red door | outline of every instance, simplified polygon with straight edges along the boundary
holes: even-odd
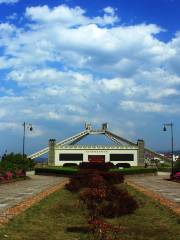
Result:
[[[105,155],[88,155],[88,160],[89,162],[100,163],[104,163],[105,161]]]

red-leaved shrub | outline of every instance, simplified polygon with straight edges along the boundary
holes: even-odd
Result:
[[[79,168],[82,169],[93,169],[103,171],[107,171],[112,167],[108,164],[110,163],[104,163],[88,162],[83,162],[79,164]]]
[[[16,170],[16,177],[25,177],[26,176],[26,172],[24,170],[20,169]]]
[[[69,183],[65,186],[67,190],[71,191],[72,192],[77,192],[81,189],[87,187],[91,187],[96,188],[94,187],[99,187],[102,185],[112,184],[116,184],[123,183],[124,181],[124,177],[122,174],[118,173],[112,173],[95,170],[85,169],[83,169],[77,174],[71,178]]]
[[[87,187],[94,188],[99,188],[103,187],[102,188],[107,184],[103,177],[100,175],[95,173],[90,175],[89,176],[89,180],[87,186]]]
[[[120,173],[116,172],[101,172],[100,174],[104,179],[105,180],[110,184],[116,184],[123,183],[124,181],[124,175]]]
[[[117,239],[119,240],[119,234],[125,229],[122,227],[118,226],[114,226],[111,224],[107,222],[102,219],[93,219],[88,222],[89,224],[90,231],[92,232],[93,238],[93,239],[98,240],[117,240]]]
[[[5,179],[7,180],[11,180],[13,177],[13,173],[11,171],[7,171],[4,176]]]
[[[109,187],[111,188],[107,188],[106,201],[103,202],[99,208],[99,214],[103,216],[109,218],[117,217],[128,214],[133,213],[138,207],[137,201],[125,190],[124,189],[120,189],[114,186]]]
[[[126,191],[110,185],[105,185],[99,188],[88,188],[83,191],[80,195],[80,198],[85,205],[89,211],[91,218],[102,216],[109,218],[118,217],[122,215],[129,214],[135,211],[135,210],[138,206],[138,205],[135,199]]]

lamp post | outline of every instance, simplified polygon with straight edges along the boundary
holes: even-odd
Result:
[[[26,132],[26,128],[30,130],[31,132],[33,129],[32,124],[24,122],[22,125],[23,125],[23,156],[22,157],[24,161],[25,149],[25,142]]]
[[[171,168],[171,176],[173,179],[174,171],[174,166],[173,159],[174,151],[174,147],[173,140],[174,142],[173,137],[173,126],[174,126],[172,122],[170,123],[166,123],[162,125],[164,125],[163,130],[163,131],[167,131],[167,127],[170,127],[171,131],[171,142],[172,156],[172,160],[171,165],[172,163]]]

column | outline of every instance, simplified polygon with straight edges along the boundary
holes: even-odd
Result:
[[[137,143],[138,147],[138,166],[144,166],[144,140],[142,140],[138,139]]]
[[[55,165],[55,154],[56,140],[54,139],[50,139],[49,142],[49,146],[48,161],[48,165]]]

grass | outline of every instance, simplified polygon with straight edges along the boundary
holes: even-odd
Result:
[[[131,195],[135,196],[138,201],[140,207],[136,211],[133,215],[127,215],[117,219],[112,219],[110,223],[119,224],[128,228],[122,235],[122,239],[127,240],[175,240],[180,239],[180,217],[175,215],[169,210],[165,207],[141,193],[131,187],[128,186],[128,190],[131,194]]]
[[[42,201],[26,211],[12,220],[4,227],[0,227],[0,239],[2,240],[6,239],[13,240],[69,240],[85,239],[86,235],[78,233],[70,233],[66,231],[66,228],[70,226],[83,226],[86,222],[84,211],[83,209],[76,206],[78,204],[78,200],[77,196],[68,192],[64,190],[60,190]]]
[[[79,205],[78,196],[65,190],[60,190],[29,209],[24,213],[13,219],[5,226],[0,228],[0,239],[2,240],[6,239],[13,240],[82,240],[88,240],[88,234],[79,232],[75,233],[69,232],[65,228],[75,226],[79,227],[82,226],[86,226],[87,220],[87,212]],[[180,217],[176,216],[169,210],[130,187],[127,188],[133,196],[135,196],[139,203],[140,208],[133,214],[114,219],[107,220],[114,224],[126,227],[126,230],[121,235],[120,239],[125,240],[175,240],[180,239]]]

